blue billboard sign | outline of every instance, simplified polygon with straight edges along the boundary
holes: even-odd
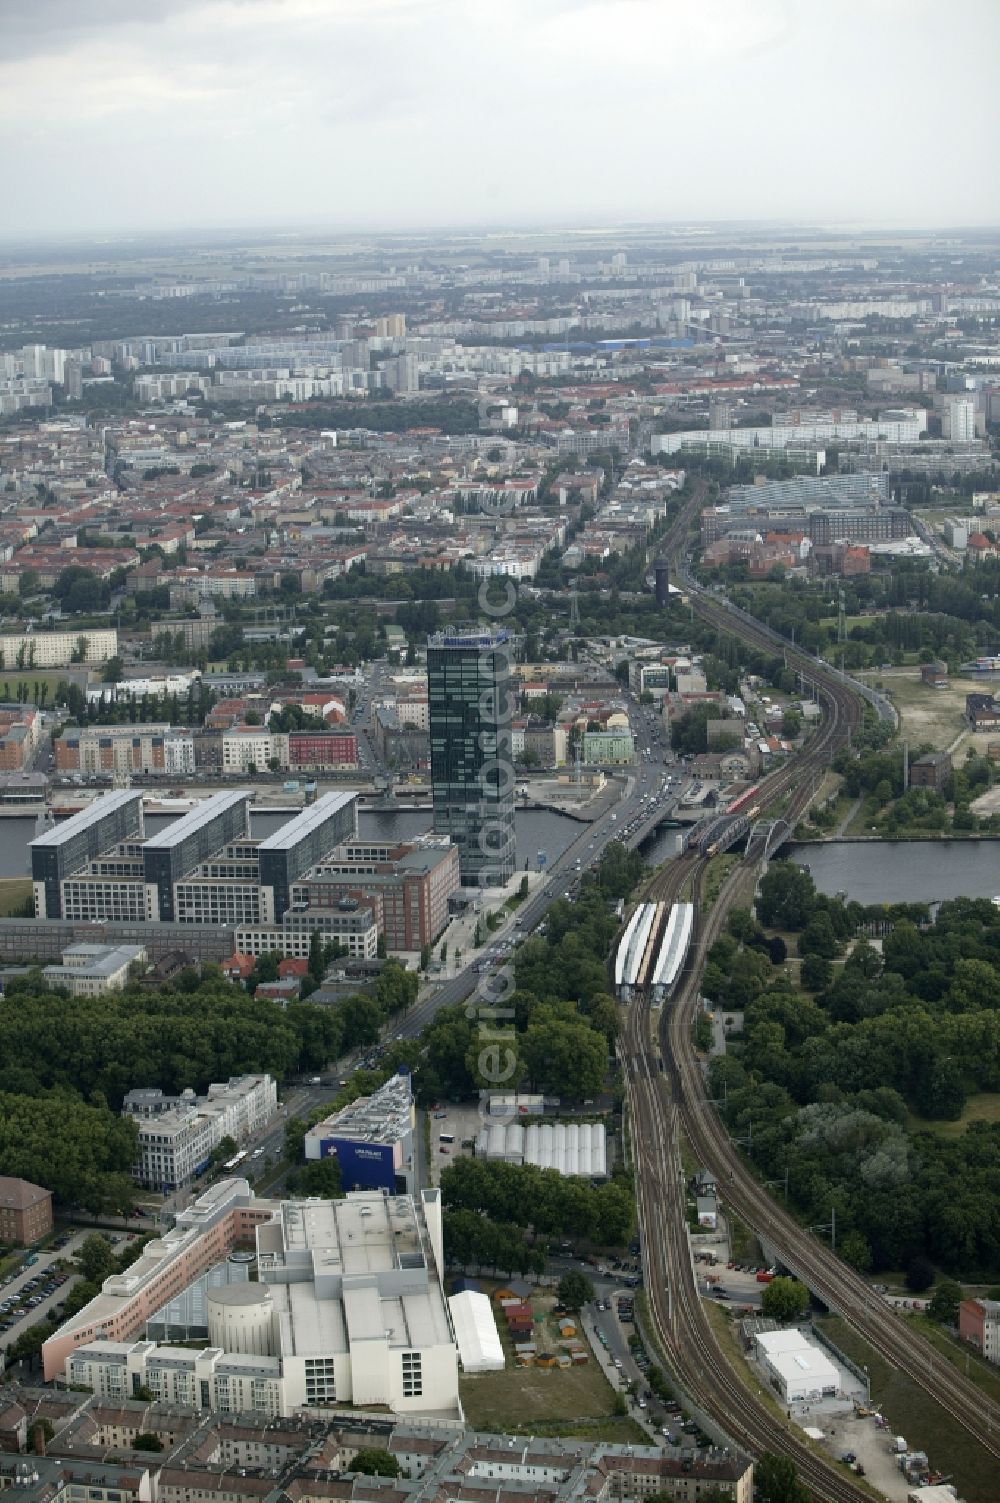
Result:
[[[337,1156],[343,1189],[383,1189],[395,1194],[396,1178],[393,1143],[380,1144],[341,1138],[323,1139],[321,1146],[321,1157]]]

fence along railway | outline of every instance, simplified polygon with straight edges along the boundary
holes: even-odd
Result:
[[[682,1130],[700,1162],[715,1175],[731,1208],[756,1232],[765,1236],[783,1263],[869,1343],[920,1386],[989,1453],[1000,1459],[1000,1409],[887,1306],[858,1275],[792,1218],[754,1179],[708,1099],[703,1070],[694,1052],[692,1030],[704,961],[738,895],[762,860],[771,854],[807,807],[817,778],[860,722],[862,700],[853,686],[813,659],[788,647],[775,633],[693,588],[692,605],[712,624],[767,649],[781,648],[790,667],[815,687],[826,713],[820,726],[797,758],[755,786],[747,824],[723,848],[749,835],[747,853],[727,879],[707,915],[700,910],[704,873],[726,830],[688,850],[658,873],[646,887],[645,904],[672,914],[685,891],[691,896],[690,962],[675,973],[671,1005],[661,1008],[654,1039],[651,1008],[662,943],[652,973],[635,967],[619,1043],[632,1126],[639,1216],[652,1335],[687,1391],[737,1445],[758,1456],[764,1449],[791,1456],[814,1497],[834,1503],[858,1503],[872,1495],[822,1456],[744,1385],[720,1348],[698,1294],[687,1231],[686,1196],[679,1147]],[[767,818],[770,807],[784,799],[780,818]],[[742,809],[727,816],[742,821]]]

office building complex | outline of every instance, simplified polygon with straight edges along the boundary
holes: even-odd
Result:
[[[82,868],[113,844],[134,839],[141,841],[143,834],[141,795],[139,791],[125,790],[110,794],[94,802],[92,806],[32,840],[30,845],[35,914],[37,918],[58,918],[66,916],[63,904],[63,883],[69,874]]]
[[[306,1161],[336,1156],[344,1189],[380,1189],[392,1194],[413,1188],[413,1136],[415,1113],[409,1072],[399,1072],[368,1097],[362,1097],[311,1127],[303,1137]]]
[[[278,924],[248,923],[237,926],[234,932],[235,950],[243,955],[255,957],[275,951],[286,957],[306,959],[310,956],[313,933],[318,934],[323,943],[336,943],[354,959],[373,959],[377,955],[379,932],[375,911],[354,899],[344,898],[333,908],[289,909]]]
[[[449,922],[449,900],[460,886],[458,849],[441,836],[427,835],[413,842],[398,845],[352,842],[337,849],[292,887],[293,913],[304,903],[311,914],[337,907],[343,899],[353,897],[374,908],[388,949],[400,951],[417,951],[434,942]]]
[[[840,541],[872,543],[903,539],[911,535],[913,525],[910,513],[901,507],[884,506],[878,509],[823,511],[812,512],[808,520],[808,533],[813,544],[825,544]]]
[[[148,1246],[126,1273],[106,1280],[101,1293],[48,1340],[43,1351],[45,1373],[120,1399],[146,1387],[159,1399],[199,1409],[287,1416],[305,1407],[346,1403],[358,1406],[384,1405],[395,1412],[459,1416],[457,1350],[442,1283],[443,1258],[439,1192],[423,1191],[420,1200],[373,1191],[352,1192],[342,1201],[256,1201],[245,1179],[223,1181],[181,1214],[172,1233]],[[140,1338],[147,1319],[229,1253],[235,1242],[251,1232],[256,1236],[259,1282],[216,1285],[206,1289],[208,1348],[161,1347]]]
[[[725,506],[735,512],[804,512],[866,505],[879,506],[887,503],[889,498],[888,475],[879,473],[841,474],[820,478],[803,476],[781,481],[760,479],[755,483],[729,487],[725,493]]]
[[[291,886],[334,848],[356,834],[355,794],[328,793],[263,842],[249,835],[249,795],[245,789],[213,794],[155,836],[143,836],[140,792],[128,791],[101,797],[88,809],[30,843],[36,917],[76,921],[198,925],[224,928],[280,923],[288,915],[291,927],[304,931],[307,954],[309,933],[302,904],[289,916]],[[357,931],[361,945],[351,953],[368,954],[370,924],[347,919],[337,924],[318,922],[311,927]]]
[[[324,796],[260,844],[258,851],[262,892],[262,918],[267,922],[279,921],[291,904],[291,885],[332,849],[357,834],[356,794],[352,793],[331,793]]]
[[[428,685],[434,830],[449,836],[458,848],[462,882],[471,886],[501,886],[509,880],[515,869],[514,801],[515,785],[511,736],[512,688],[510,682],[515,640],[509,631],[471,628],[439,632],[428,639]]]
[[[209,856],[227,844],[249,835],[249,796],[245,789],[213,795],[145,843],[142,851],[149,917],[168,922],[175,920],[175,884]]]

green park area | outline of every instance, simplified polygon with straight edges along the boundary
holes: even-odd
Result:
[[[26,904],[32,900],[32,884],[29,878],[0,878],[0,917],[8,917],[22,913]]]

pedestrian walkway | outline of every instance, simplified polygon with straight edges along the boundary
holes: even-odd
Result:
[[[517,916],[523,904],[507,910],[504,906],[509,899],[519,893],[523,881],[527,877],[528,897],[535,895],[548,879],[547,871],[516,871],[504,887],[486,889],[474,899],[479,908],[472,906],[465,912],[454,916],[446,929],[435,941],[433,959],[438,963],[443,946],[447,947],[443,970],[434,973],[434,980],[438,982],[454,977],[473,959],[498,940],[509,939],[519,934]],[[503,921],[490,933],[486,923],[487,915],[496,911],[503,915]],[[481,930],[482,944],[477,946],[475,942],[477,929]]]

